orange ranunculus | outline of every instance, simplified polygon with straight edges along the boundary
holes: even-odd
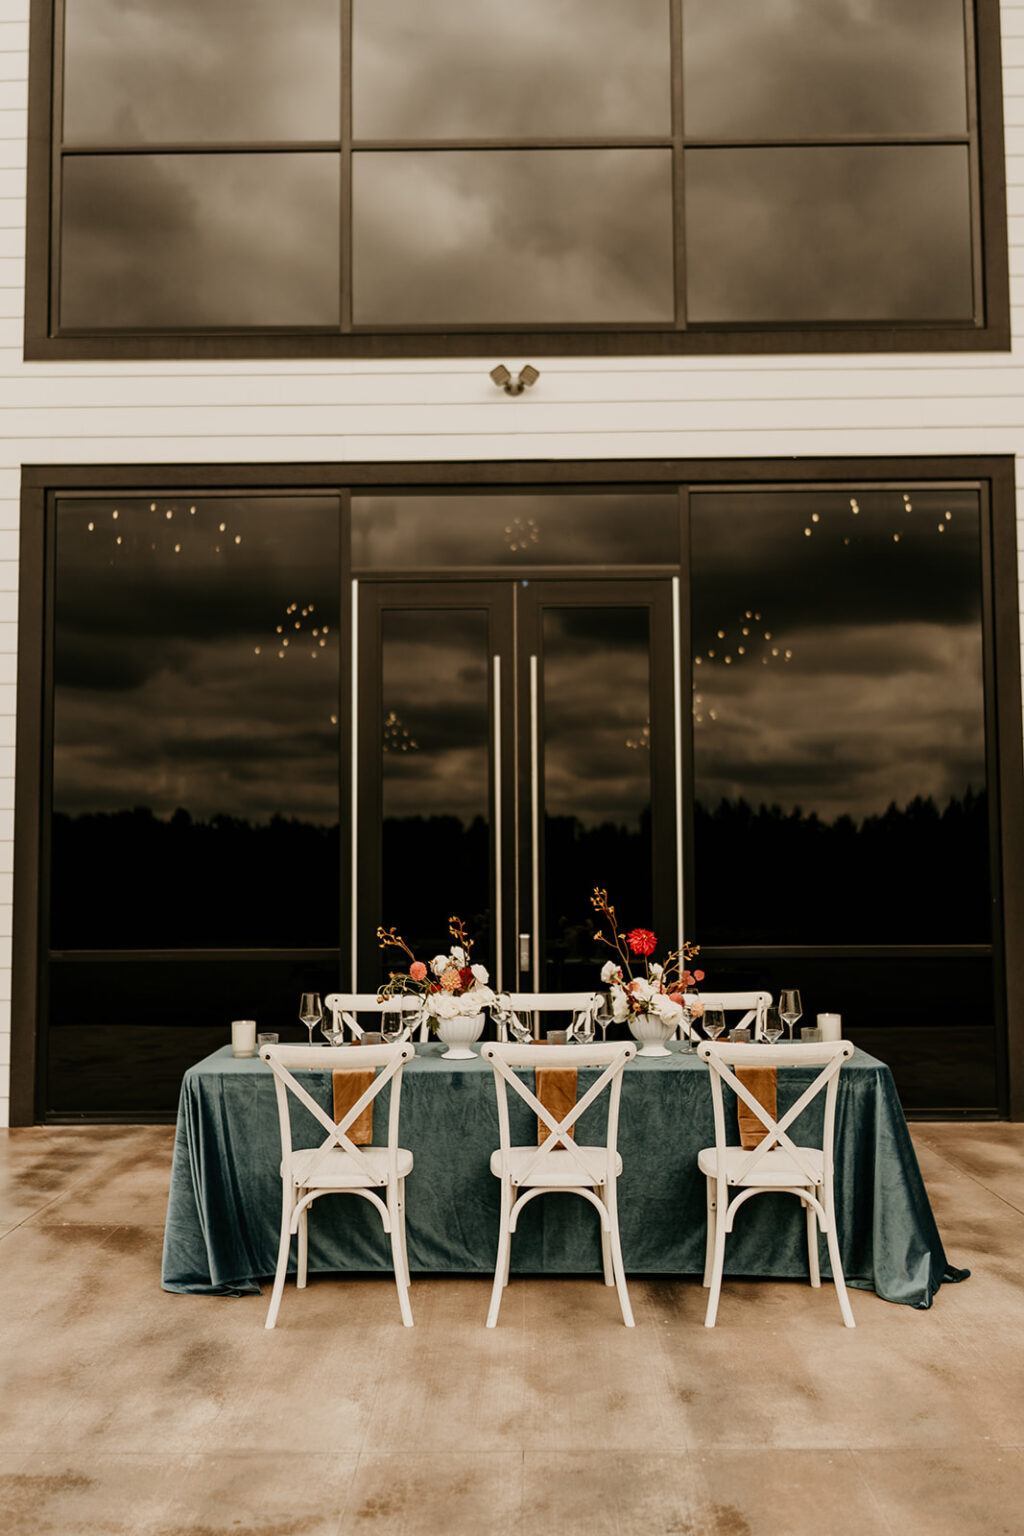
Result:
[[[627,935],[627,941],[633,954],[648,957],[653,954],[657,943],[656,936],[652,931],[640,928],[636,928]]]
[[[409,968],[409,972],[411,979],[418,981],[422,981],[426,979],[428,972],[426,964],[421,961],[414,961]]]

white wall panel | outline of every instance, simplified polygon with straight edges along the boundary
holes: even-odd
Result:
[[[1014,352],[986,355],[551,360],[518,356],[510,347],[474,360],[24,363],[22,355],[28,33],[28,0],[5,0],[0,27],[0,1124],[7,1121],[13,801],[18,499],[22,464],[324,462],[521,458],[738,457],[977,454],[1024,454],[1024,200],[1024,2],[1007,0],[1003,7],[1004,100]],[[486,375],[498,360],[515,369],[532,360],[542,371],[536,388],[516,401],[499,394]],[[1020,580],[1024,602],[1024,478],[1019,477]]]

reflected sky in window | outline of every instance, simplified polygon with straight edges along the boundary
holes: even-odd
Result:
[[[693,150],[686,153],[687,311],[690,322],[970,320],[973,314],[968,154],[961,146],[848,146]]]
[[[701,494],[692,497],[695,798],[711,808],[722,798],[814,812],[828,821],[844,813],[859,818],[930,795],[939,803],[985,787],[979,510],[975,491],[892,491]]]
[[[963,0],[727,0],[683,0],[684,120],[688,135],[706,137],[964,133],[967,124]]]
[[[74,156],[65,160],[62,211],[61,325],[70,328],[249,326],[321,326],[337,324],[339,315],[339,161],[336,154],[290,153]]]
[[[441,569],[478,566],[609,565],[675,565],[679,558],[679,506],[677,494],[586,494],[359,496],[352,497],[352,552],[354,569],[400,570]]]
[[[66,139],[82,143],[170,143],[337,139],[339,132],[340,66],[340,0],[229,0],[66,0],[64,120]]]
[[[181,807],[198,820],[224,814],[258,823],[283,815],[330,826],[338,818],[338,686],[337,501],[333,498],[230,498],[62,502],[58,510],[54,706],[54,810],[72,815],[147,807],[164,819]]]
[[[353,9],[353,132],[357,138],[485,138],[668,133],[671,119],[668,0],[518,0],[512,7],[503,0],[356,0]]]
[[[668,150],[602,150],[444,151],[357,153],[353,158],[353,311],[357,325],[668,323],[673,315],[671,156]]]

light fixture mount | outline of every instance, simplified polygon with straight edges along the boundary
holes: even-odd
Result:
[[[527,363],[516,376],[502,363],[490,370],[490,377],[495,384],[511,396],[521,395],[527,387],[532,386],[540,376],[539,370]]]

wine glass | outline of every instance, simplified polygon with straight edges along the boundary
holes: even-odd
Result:
[[[603,992],[600,996],[596,1012],[593,1016],[597,1025],[602,1031],[602,1044],[606,1043],[608,1026],[613,1022],[614,1016],[609,995]]]
[[[701,1013],[695,1011],[689,1002],[684,1002],[683,1007],[682,1032],[682,1051],[687,1054],[696,1052],[698,1044],[698,1038],[693,1031],[698,1020],[702,1017]]]
[[[384,1041],[388,1044],[394,1044],[401,1038],[406,1028],[406,1018],[404,1012],[398,1009],[384,1011],[381,1016],[381,1022],[380,1026]]]
[[[769,1043],[775,1043],[783,1033],[783,1022],[778,1006],[772,1006],[767,1009],[764,1016],[764,1035]]]
[[[514,1040],[519,1043],[528,1044],[532,1042],[533,1038],[532,1025],[529,1018],[521,1018],[515,1011],[510,1008],[508,1016],[508,1028]]]
[[[302,1023],[307,1027],[310,1047],[314,1044],[313,1035],[316,1028],[321,1022],[323,1018],[323,1010],[319,993],[305,993],[301,994],[299,1016]]]
[[[576,1013],[573,1020],[572,1031],[573,1037],[582,1045],[587,1046],[593,1043],[595,1032],[593,1012],[588,1008]]]
[[[780,990],[779,1005],[779,1012],[789,1031],[789,1042],[793,1042],[793,1027],[802,1015],[802,1005],[799,991],[795,989]]]
[[[507,1038],[510,1031],[510,1027],[512,1011],[511,996],[507,991],[501,991],[495,995],[495,999],[489,1010],[490,1016],[496,1027],[498,1038]]]
[[[325,1009],[320,1024],[320,1032],[329,1047],[341,1042],[342,1034],[340,1027],[336,1027],[334,1013],[329,1009]]]
[[[725,1030],[725,1017],[724,1012],[721,1008],[713,1007],[706,1007],[702,1021],[704,1030],[710,1039],[717,1040]]]

